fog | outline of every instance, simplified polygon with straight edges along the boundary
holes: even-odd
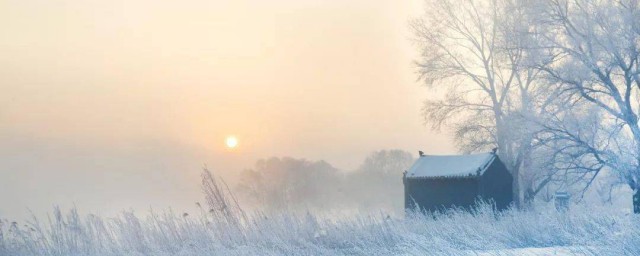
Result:
[[[328,210],[333,211],[360,211],[364,212],[379,211],[398,214],[404,212],[404,190],[401,177],[403,172],[410,167],[415,159],[412,154],[401,150],[382,150],[373,152],[367,156],[356,170],[348,172],[336,168],[326,161],[311,161],[303,159],[283,158],[272,158],[258,160],[253,169],[246,169],[242,173],[235,191],[245,206],[263,211],[270,211],[279,212],[283,210],[324,212]]]
[[[640,255],[640,124],[640,1],[560,0],[534,1],[439,0],[381,1],[347,0],[240,0],[128,1],[68,0],[0,0],[0,255],[433,255],[482,254],[517,255],[584,254],[607,255]]]
[[[187,209],[200,199],[199,174],[204,165],[233,184],[238,183],[241,170],[254,168],[256,161],[276,157],[325,161],[343,174],[356,171],[371,152],[384,149],[398,149],[410,152],[447,153],[455,152],[447,134],[437,134],[425,127],[420,112],[423,102],[429,95],[416,79],[413,61],[416,55],[407,21],[422,12],[422,1],[267,1],[204,1],[194,0],[171,3],[152,1],[10,1],[0,3],[0,108],[0,215],[15,218],[25,217],[30,211],[44,212],[57,204],[67,208],[75,205],[87,212],[117,213],[120,209],[174,208]],[[239,146],[233,150],[225,148],[224,138],[231,135],[238,137]]]

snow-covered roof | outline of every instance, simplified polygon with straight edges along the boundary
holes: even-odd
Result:
[[[480,154],[457,155],[424,155],[420,156],[406,174],[406,178],[425,178],[448,177],[463,177],[478,174],[478,170],[480,170],[480,175],[484,173],[491,162],[495,159],[496,155],[493,153],[478,153]]]

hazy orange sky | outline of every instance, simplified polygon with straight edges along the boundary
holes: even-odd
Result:
[[[54,204],[68,206],[74,203],[89,210],[120,209],[154,206],[190,207],[199,198],[198,177],[202,165],[229,176],[245,168],[251,168],[256,159],[274,156],[287,156],[327,161],[342,169],[353,169],[373,150],[398,148],[412,152],[447,153],[455,152],[451,140],[431,131],[423,125],[420,110],[429,93],[417,80],[412,63],[418,51],[412,43],[408,20],[423,13],[423,1],[306,0],[250,1],[185,0],[181,1],[98,1],[0,0],[0,184],[0,215],[16,216],[26,212],[26,207],[44,211]],[[224,139],[233,134],[239,139],[238,149],[225,149]]]

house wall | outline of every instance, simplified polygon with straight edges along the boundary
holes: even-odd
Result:
[[[496,159],[487,169],[480,179],[480,195],[482,199],[487,201],[491,200],[495,202],[497,209],[502,210],[508,208],[513,201],[512,189],[513,179],[511,175],[502,162]]]
[[[450,208],[453,206],[460,207],[469,208],[473,206],[478,195],[479,184],[478,179],[466,177],[467,178],[427,179],[405,179],[405,208],[414,210],[416,202],[421,210],[434,211],[439,211]]]
[[[503,210],[509,207],[513,201],[512,189],[513,183],[513,178],[503,163],[497,157],[490,165],[481,177],[448,178],[426,179],[404,179],[405,189],[405,209],[415,209],[416,203],[422,210],[433,211],[439,211],[450,208],[453,206],[462,207],[469,209],[476,204],[477,199],[494,202],[498,210]]]

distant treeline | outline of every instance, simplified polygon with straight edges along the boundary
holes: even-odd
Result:
[[[285,209],[298,210],[324,208],[339,209],[383,209],[391,211],[402,210],[403,187],[401,175],[414,161],[412,154],[401,150],[382,150],[371,153],[356,170],[350,171],[339,170],[324,160],[314,161],[284,157],[280,158],[276,157],[258,160],[253,168],[244,170],[241,175],[239,183],[236,187],[236,191],[244,205],[251,205],[270,210]]]

